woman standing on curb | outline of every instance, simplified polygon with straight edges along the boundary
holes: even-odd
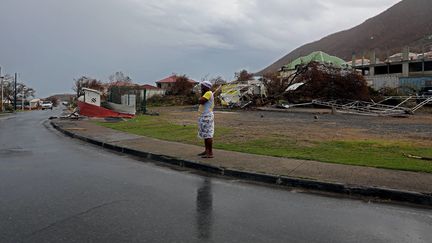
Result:
[[[214,96],[211,90],[212,84],[208,81],[204,81],[200,83],[201,88],[202,96],[199,100],[199,110],[200,116],[198,120],[198,136],[202,139],[204,139],[205,151],[199,154],[197,154],[203,158],[213,158],[213,154],[212,147],[213,143],[214,127],[214,116],[213,112],[214,104]]]

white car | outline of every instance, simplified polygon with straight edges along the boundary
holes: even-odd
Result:
[[[42,110],[49,109],[51,109],[52,111],[53,107],[53,103],[50,101],[43,101],[41,105]]]

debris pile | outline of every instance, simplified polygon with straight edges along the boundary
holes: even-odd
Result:
[[[258,77],[242,72],[237,80],[222,86],[219,97],[222,105],[231,108],[244,108],[252,105],[257,106],[270,106],[287,109],[299,106],[322,106],[330,108],[335,112],[376,116],[409,116],[428,103],[432,104],[432,96],[421,97],[417,96],[401,97],[390,97],[379,102],[374,102],[371,97],[367,83],[362,74],[354,70],[341,59],[322,52],[314,52],[307,56],[301,57],[286,65],[277,73],[266,74],[262,77]],[[391,98],[394,105],[386,103]],[[247,77],[247,81],[242,78]]]
[[[253,103],[256,104],[262,104],[264,100],[267,96],[267,90],[263,82],[259,80],[250,80],[248,81],[236,81],[228,84],[222,85],[221,89],[221,93],[219,96],[222,105],[231,108],[244,108],[248,106]]]

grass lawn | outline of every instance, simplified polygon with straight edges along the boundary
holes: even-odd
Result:
[[[358,141],[354,140],[314,141],[313,140],[303,141],[297,141],[287,137],[271,135],[254,139],[244,140],[235,139],[236,129],[231,127],[225,127],[217,126],[215,136],[215,148],[248,153],[280,157],[293,158],[343,164],[366,166],[391,169],[426,172],[432,173],[432,161],[426,161],[408,158],[404,156],[404,153],[428,157],[432,157],[432,149],[429,147],[424,147],[404,142],[381,140]],[[99,125],[126,132],[166,140],[201,145],[202,141],[197,138],[197,127],[194,125],[181,125],[170,122],[169,118],[163,116],[139,116],[133,119],[127,121],[116,123],[110,123],[98,122]]]

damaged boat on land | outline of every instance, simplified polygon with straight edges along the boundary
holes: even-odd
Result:
[[[82,116],[95,117],[104,118],[109,117],[130,118],[134,118],[136,111],[135,106],[135,102],[130,102],[133,98],[130,96],[125,99],[125,104],[117,104],[108,102],[109,109],[101,106],[101,92],[99,91],[87,88],[82,88],[83,94],[78,98],[77,103],[79,109],[78,113]]]

